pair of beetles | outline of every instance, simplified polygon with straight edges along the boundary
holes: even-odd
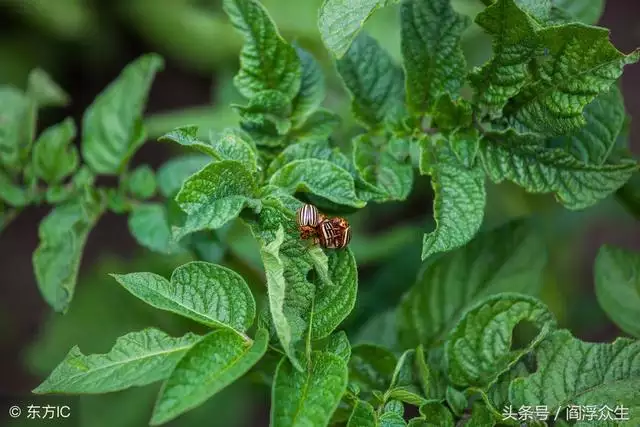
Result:
[[[317,208],[310,204],[305,204],[297,210],[296,220],[300,233],[301,239],[313,239],[314,244],[318,244],[324,248],[333,249],[341,249],[347,246],[351,238],[351,233],[350,226],[346,219],[340,217],[330,218],[319,212]]]

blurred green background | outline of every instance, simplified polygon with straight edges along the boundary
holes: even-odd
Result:
[[[77,121],[96,94],[118,75],[125,64],[144,53],[154,51],[164,56],[168,64],[154,82],[148,106],[147,123],[151,140],[136,156],[135,163],[148,163],[156,168],[177,152],[170,146],[155,142],[155,138],[174,127],[189,124],[200,125],[202,134],[236,124],[236,117],[227,105],[238,97],[232,86],[241,41],[221,11],[221,0],[0,0],[0,83],[25,87],[28,72],[37,66],[46,70],[70,95],[73,101],[68,108],[42,112],[39,123],[41,129],[72,115]],[[0,236],[0,397],[7,401],[28,395],[76,343],[84,353],[106,352],[120,334],[154,325],[176,336],[195,326],[178,317],[155,310],[139,302],[106,275],[111,272],[153,271],[165,275],[187,258],[158,256],[138,247],[128,231],[126,217],[108,214],[90,235],[75,296],[67,316],[53,314],[40,298],[32,271],[31,255],[37,244],[37,224],[47,211],[43,208],[24,211]],[[640,227],[611,198],[595,208],[580,213],[564,211],[548,197],[532,197],[508,185],[491,186],[485,227],[493,227],[513,218],[534,215],[551,251],[543,297],[563,324],[584,340],[608,341],[620,334],[597,305],[593,291],[592,268],[596,251],[603,242],[640,250]],[[373,205],[349,218],[355,230],[351,246],[359,263],[360,294],[356,308],[345,324],[351,341],[385,337],[380,328],[388,311],[414,281],[418,268],[422,233],[432,228],[432,195],[428,179],[418,178],[410,199],[402,204]],[[229,427],[268,425],[269,389],[245,380],[222,392],[203,406],[168,424],[172,426],[212,425]],[[321,0],[262,0],[288,40],[296,40],[324,62],[329,87],[326,105],[348,116],[349,102],[319,38],[315,20]],[[80,427],[147,425],[159,384],[117,393],[74,399],[74,413]],[[640,45],[640,3],[636,0],[608,0],[599,23],[611,29],[613,43],[625,53]],[[261,286],[261,272],[254,245],[243,227],[236,223],[229,229],[229,244],[207,258],[228,264],[239,258],[247,261],[235,267],[254,285]],[[623,92],[632,124],[629,131],[630,145],[637,156],[640,152],[640,65],[628,66],[623,77]],[[396,7],[379,11],[365,28],[399,59],[399,32]],[[490,55],[490,40],[473,25],[465,35],[464,45],[470,66],[478,65]],[[456,9],[473,16],[483,7],[480,0],[453,0]],[[346,144],[354,123],[347,119],[337,139]]]

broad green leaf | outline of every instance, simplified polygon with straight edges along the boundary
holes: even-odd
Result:
[[[145,272],[120,275],[111,274],[122,286],[134,295],[153,307],[172,312],[211,327],[230,327],[241,332],[247,330],[254,321],[256,309],[255,301],[248,286],[242,277],[234,271],[222,266],[200,261],[193,261],[176,268],[169,280],[157,274]]]
[[[347,427],[377,427],[378,425],[375,410],[371,404],[365,401],[357,401],[350,417],[347,424]]]
[[[290,131],[288,135],[288,140],[293,144],[308,142],[320,142],[327,141],[334,131],[339,127],[342,122],[340,116],[326,109],[320,108],[309,115],[309,116],[303,124]]]
[[[175,199],[179,206],[187,215],[184,226],[173,233],[176,239],[193,232],[205,229],[217,229],[238,216],[245,207],[256,207],[258,202],[252,198],[257,190],[254,176],[240,162],[227,160],[210,164],[187,179]]]
[[[333,251],[328,255],[328,268],[330,284],[316,285],[311,326],[311,339],[319,339],[327,336],[340,325],[353,309],[356,303],[358,280],[358,274],[356,262],[352,252],[348,249]]]
[[[146,385],[166,378],[183,355],[200,337],[190,333],[180,338],[174,338],[157,329],[150,328],[137,332],[129,333],[117,339],[112,349],[107,354],[84,355],[77,346],[73,347],[62,362],[58,365],[48,378],[33,391],[37,394],[54,393],[106,393],[125,389],[130,387]]]
[[[601,247],[596,258],[594,270],[595,289],[598,302],[607,314],[622,330],[631,335],[640,339],[640,253],[606,245]]]
[[[618,163],[601,165],[585,164],[561,149],[550,149],[537,144],[528,137],[519,135],[512,131],[501,133],[490,133],[480,143],[480,152],[485,171],[492,181],[499,183],[508,179],[531,193],[554,193],[557,200],[570,210],[579,210],[592,206],[620,188],[638,168],[636,162],[629,159],[624,159]]]
[[[364,133],[353,140],[353,161],[361,178],[385,195],[374,197],[374,201],[401,201],[407,198],[412,188],[413,182],[413,166],[403,159],[399,160],[393,155],[394,145],[406,145],[409,141],[394,139],[380,143],[375,137]]]
[[[397,400],[388,400],[390,401],[386,402],[383,408],[383,413],[387,413],[391,412],[401,416],[401,418],[404,414],[404,407],[403,403]]]
[[[136,168],[127,179],[127,183],[128,191],[134,196],[140,199],[147,199],[153,196],[156,192],[157,187],[155,174],[149,165],[143,165]]]
[[[470,241],[478,231],[483,222],[486,199],[485,178],[481,169],[477,167],[469,168],[462,164],[448,146],[439,141],[427,140],[423,142],[420,163],[420,172],[430,176],[435,195],[434,204],[434,216],[436,223],[435,231],[425,235],[423,241],[422,256],[423,260],[438,252],[444,252],[461,247]]]
[[[452,99],[451,94],[445,93],[435,102],[432,115],[434,127],[441,131],[453,130],[461,128],[463,129],[469,127],[472,123],[472,107],[469,101],[462,98]]]
[[[295,49],[281,37],[274,23],[266,10],[258,0],[224,0],[223,7],[236,30],[245,37],[245,43],[240,54],[240,70],[233,80],[237,89],[243,96],[250,98],[262,91],[269,90],[277,90],[292,100],[297,94],[301,85],[301,63]]]
[[[537,371],[526,377],[515,379],[509,389],[510,402],[516,407],[523,405],[545,405],[553,414],[559,408],[564,408],[568,405],[606,405],[613,409],[619,404],[628,409],[632,417],[640,408],[640,342],[620,337],[610,344],[587,343],[574,338],[569,331],[559,330],[543,341],[536,351]]]
[[[468,405],[467,396],[466,398],[465,394],[457,390],[453,387],[449,386],[446,391],[446,401],[448,405],[451,409],[454,414],[459,417],[466,409]]]
[[[415,363],[416,361],[416,375],[424,396],[429,400],[443,401],[446,396],[446,391],[449,384],[449,380],[446,376],[446,369],[444,357],[444,350],[442,346],[429,350],[426,353],[420,345],[416,351]]]
[[[309,115],[318,109],[324,100],[325,96],[325,79],[320,65],[311,53],[298,46],[294,46],[300,61],[302,69],[300,90],[292,102],[293,120],[296,123],[301,123],[305,121]]]
[[[522,357],[534,348],[556,328],[556,321],[546,306],[536,299],[522,294],[502,293],[485,298],[466,311],[456,326],[448,336],[445,346],[445,353],[448,376],[452,383],[461,386],[473,386],[484,387],[495,382],[499,375],[506,371]],[[523,349],[511,350],[512,330],[521,322],[528,322],[537,328],[539,334]]]
[[[627,211],[638,219],[640,219],[640,171],[635,171],[632,175],[629,181],[624,184],[616,193],[617,199]]]
[[[516,4],[515,0],[499,0],[477,15],[475,22],[493,37],[493,57],[481,68],[475,69],[469,76],[471,84],[475,91],[474,99],[477,107],[485,110],[491,117],[496,118],[502,115],[502,110],[508,100],[517,94],[528,81],[529,75],[528,65],[534,55],[538,40],[536,30],[538,26],[532,18]]]
[[[586,24],[595,25],[598,21],[604,10],[604,0],[591,0],[587,2],[580,0],[553,0],[553,5],[567,13],[575,19]]]
[[[307,369],[301,372],[294,367],[287,358],[283,358],[278,366],[273,384],[270,427],[285,427],[324,426],[328,424],[332,414],[337,408],[341,398],[347,387],[348,373],[346,363],[339,357],[330,353],[318,352],[313,352]]]
[[[40,224],[39,231],[40,244],[33,254],[32,262],[36,279],[41,293],[46,301],[55,311],[65,313],[73,296],[83,250],[90,231],[104,211],[104,207],[101,201],[89,200],[74,200],[54,208]]]
[[[167,198],[173,198],[179,191],[186,179],[193,174],[202,169],[213,160],[208,156],[197,154],[191,154],[173,158],[165,163],[158,169],[156,177],[160,194]]]
[[[339,148],[330,146],[328,141],[326,140],[300,142],[286,147],[270,164],[267,170],[267,174],[271,176],[278,170],[287,164],[296,160],[313,159],[322,160],[326,160],[350,172],[352,168],[348,158],[341,152]]]
[[[458,97],[466,75],[466,63],[460,42],[462,34],[470,24],[470,19],[454,11],[449,0],[407,0],[402,5],[401,13],[402,33],[402,52],[406,72],[407,102],[413,112],[428,112],[442,94],[447,93],[454,99]]]
[[[392,412],[386,412],[379,417],[378,422],[379,427],[406,427],[407,425],[402,416],[396,413]]]
[[[625,109],[621,92],[615,84],[609,90],[600,94],[589,104],[584,109],[585,124],[570,135],[554,138],[553,145],[562,147],[583,163],[603,164],[614,150],[617,139],[622,129],[625,118]]]
[[[250,99],[248,105],[244,106],[233,104],[232,106],[242,119],[241,124],[241,128],[249,132],[260,133],[275,136],[282,136],[287,134],[290,130],[292,126],[291,118],[292,112],[292,104],[290,99],[283,93],[276,90],[266,90],[257,93]],[[259,145],[266,145],[258,139],[257,141]]]
[[[183,252],[183,250],[177,242],[172,237],[168,213],[166,208],[162,205],[158,203],[148,203],[134,206],[128,218],[128,227],[130,232],[139,244],[155,252],[166,254],[171,254]]]
[[[516,0],[516,4],[524,11],[533,17],[540,21],[544,21],[548,18],[551,11],[552,5],[552,0]]]
[[[534,70],[533,80],[513,100],[507,114],[512,116],[517,124],[528,130],[551,136],[561,136],[582,127],[585,123],[582,110],[600,93],[607,91],[620,76],[625,65],[637,62],[640,57],[640,50],[627,55],[621,53],[609,42],[609,30],[578,24],[560,25],[539,30],[540,43],[548,50],[548,55],[538,62]]]
[[[417,387],[410,386],[399,387],[393,388],[387,391],[386,394],[389,398],[396,399],[414,406],[419,406],[423,404],[427,401],[420,393]]]
[[[27,95],[35,101],[40,108],[52,106],[62,107],[68,105],[70,101],[69,95],[56,83],[53,80],[47,72],[39,68],[35,68],[29,74],[27,84]]]
[[[23,93],[19,90],[11,86],[0,86],[0,125],[0,165],[4,165],[8,169],[20,169],[26,159],[31,146],[35,125],[35,115],[36,109],[35,102],[31,100]]]
[[[11,206],[18,207],[23,207],[29,204],[31,198],[26,188],[23,188],[14,182],[4,171],[0,169],[0,200]]]
[[[356,38],[344,57],[337,61],[337,69],[352,98],[352,111],[356,119],[364,125],[370,128],[378,127],[386,122],[394,123],[400,118],[404,108],[404,75],[401,67],[394,63],[393,59],[379,44],[375,39],[363,32]]]
[[[72,118],[67,118],[62,122],[47,129],[41,134],[34,144],[33,151],[33,165],[35,175],[48,183],[56,184],[75,171],[79,164],[79,158],[77,150],[72,143],[76,135],[76,128]]]
[[[322,40],[327,48],[339,59],[346,53],[367,19],[378,9],[398,2],[398,0],[324,0],[319,13],[318,23]]]
[[[439,345],[459,319],[464,309],[485,297],[499,292],[514,291],[536,296],[542,287],[543,273],[547,260],[546,249],[543,240],[538,236],[533,227],[521,222],[512,222],[494,230],[481,232],[468,244],[431,262],[424,264],[418,276],[416,283],[404,297],[398,309],[400,339],[405,347],[413,347],[421,344],[428,348]]]
[[[349,382],[358,385],[363,391],[381,390],[385,390],[390,386],[397,362],[397,359],[394,354],[384,348],[368,344],[363,344],[353,347],[351,358],[349,361]]]
[[[468,422],[465,426],[468,427],[492,427],[496,425],[496,420],[493,415],[490,409],[489,410],[486,406],[479,402],[475,402],[472,407],[471,416]]]
[[[256,338],[252,343],[231,330],[223,329],[212,332],[193,345],[179,361],[160,391],[150,424],[158,425],[173,419],[181,414],[202,404],[211,397],[240,378],[252,368],[263,356],[267,349],[269,336],[266,330],[260,328],[256,333]]]
[[[436,425],[440,427],[454,427],[454,422],[453,417],[449,409],[439,402],[429,402],[424,404],[419,408],[422,419],[428,422],[423,425]],[[411,422],[408,426],[412,426]]]
[[[184,126],[175,129],[159,138],[159,141],[168,141],[177,143],[186,147],[192,148],[211,157],[216,160],[234,160],[244,164],[251,171],[257,170],[257,156],[256,149],[251,140],[250,142],[249,136],[236,129],[226,129],[219,133],[211,133],[208,141],[203,141],[198,137],[199,131],[197,126]],[[194,165],[199,163],[194,161]]]
[[[309,159],[291,161],[275,172],[268,183],[282,188],[290,194],[297,192],[308,192],[337,204],[359,208],[364,207],[366,203],[357,197],[353,178],[349,172],[327,160]]]
[[[83,117],[82,140],[82,155],[84,160],[93,171],[100,174],[117,174],[123,171],[128,161],[144,141],[146,137],[142,122],[142,118],[149,90],[155,74],[163,68],[164,62],[162,58],[155,54],[149,54],[139,58],[125,67],[117,79],[101,92],[85,112]]]
[[[322,351],[334,354],[341,357],[347,364],[349,360],[351,355],[351,346],[347,336],[344,331],[340,331],[333,334],[326,338],[325,344],[322,348]]]

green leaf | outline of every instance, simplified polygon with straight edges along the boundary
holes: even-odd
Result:
[[[466,76],[466,63],[460,42],[462,34],[470,24],[469,18],[454,11],[449,0],[408,0],[403,3],[401,11],[402,35],[402,51],[406,73],[407,103],[413,112],[427,112],[443,93],[447,93],[455,100],[458,96]]]
[[[505,180],[512,181],[531,193],[554,193],[557,200],[570,210],[578,210],[590,207],[614,192],[624,184],[638,167],[635,161],[624,159],[616,164],[595,165],[583,163],[561,149],[549,149],[539,145],[528,136],[519,135],[510,130],[504,133],[490,133],[480,143],[480,152],[485,171],[492,181],[499,183]]]
[[[429,422],[430,425],[436,425],[442,427],[454,427],[454,422],[453,417],[450,411],[442,404],[438,402],[429,402],[420,406],[420,413],[423,419]]]
[[[323,43],[337,58],[341,58],[345,54],[360,31],[366,20],[377,10],[381,8],[398,2],[398,0],[359,0],[355,1],[347,0],[325,0],[322,5],[319,13],[318,24]]]
[[[376,427],[378,426],[376,414],[374,409],[372,405],[365,401],[357,401],[350,417],[347,424],[347,427]]]
[[[291,161],[275,172],[268,183],[282,188],[290,194],[297,192],[308,192],[338,204],[359,208],[364,207],[366,203],[357,197],[353,178],[349,172],[327,160],[309,159]]]
[[[3,123],[0,127],[0,164],[5,166],[9,169],[20,169],[27,157],[32,143],[35,126],[35,121],[36,109],[35,102],[31,100],[20,91],[12,86],[0,86],[0,123]]]
[[[468,427],[492,427],[496,425],[496,421],[491,411],[485,406],[479,402],[475,402],[472,407],[471,416],[468,422],[465,426]]]
[[[242,277],[234,271],[222,266],[200,261],[193,261],[176,268],[172,274],[170,281],[157,274],[145,272],[121,275],[111,274],[125,289],[151,306],[174,313],[211,327],[230,327],[242,333],[252,325],[256,310],[255,301],[248,286]]]
[[[485,178],[481,169],[476,167],[468,168],[458,160],[450,148],[439,141],[433,142],[428,140],[423,142],[420,163],[420,172],[431,176],[431,182],[435,193],[434,208],[434,216],[436,223],[436,230],[424,236],[422,254],[423,260],[438,252],[444,252],[461,247],[470,241],[478,231],[483,222],[486,199]]]
[[[227,329],[223,329],[212,332],[199,341],[182,357],[161,389],[151,420],[151,425],[159,425],[175,418],[181,414],[202,404],[211,397],[247,373],[263,356],[267,349],[269,336],[266,330],[260,328],[256,333],[256,337],[253,343],[247,341],[236,333]]]
[[[394,63],[392,57],[379,44],[375,39],[363,32],[356,38],[344,57],[337,61],[337,69],[343,81],[351,96],[352,101],[351,108],[356,119],[364,125],[370,128],[375,128],[386,122],[393,123],[399,120],[404,109],[404,75],[401,67]]]
[[[348,373],[346,363],[339,357],[330,353],[318,352],[313,352],[308,369],[302,372],[295,369],[288,359],[284,357],[278,366],[273,384],[271,414],[271,427],[324,426],[328,424],[332,414],[337,408],[341,398],[347,387]]]
[[[386,394],[389,398],[396,399],[414,406],[419,406],[423,404],[427,401],[424,397],[422,397],[416,387],[403,386],[390,389]]]
[[[402,416],[396,413],[392,412],[386,412],[379,417],[378,422],[379,427],[406,427],[407,425]]]
[[[267,170],[267,175],[271,176],[279,169],[287,164],[296,160],[313,159],[326,160],[346,170],[351,172],[352,167],[347,157],[341,152],[339,148],[330,146],[329,142],[326,140],[315,140],[296,143],[285,148],[270,164]]]
[[[438,98],[433,109],[433,122],[438,130],[443,131],[469,127],[472,123],[472,109],[471,104],[467,100],[460,98],[452,99],[450,94],[445,93]]]
[[[445,354],[449,379],[454,384],[461,386],[474,386],[483,387],[489,385],[512,366],[524,355],[532,350],[556,328],[556,321],[546,306],[536,299],[525,295],[512,293],[502,293],[485,298],[467,310],[448,337],[445,347]],[[521,322],[528,322],[537,328],[539,334],[523,349],[511,350],[511,337],[513,329]]]
[[[163,205],[156,203],[149,203],[137,205],[133,207],[128,219],[128,226],[130,232],[139,244],[155,252],[166,254],[172,254],[184,252],[178,243],[172,237],[167,209]]]
[[[468,76],[475,92],[474,101],[477,107],[485,110],[491,117],[496,118],[502,116],[502,110],[508,100],[520,92],[529,79],[528,65],[534,55],[538,42],[537,30],[538,26],[532,18],[516,4],[515,0],[499,0],[477,15],[475,22],[489,34],[493,36],[493,57],[481,68],[476,69]]]
[[[301,370],[302,366],[298,360],[294,346],[302,337],[303,331],[306,326],[298,313],[287,302],[287,294],[291,294],[291,291],[287,292],[287,284],[285,276],[285,269],[284,260],[280,253],[281,247],[284,241],[284,230],[280,227],[276,233],[274,240],[262,247],[260,251],[265,270],[267,283],[270,314],[278,337],[286,354],[297,369]]]
[[[322,348],[322,351],[334,354],[340,357],[348,364],[351,354],[351,346],[347,336],[344,331],[340,331],[327,337],[326,342]]]
[[[328,268],[330,283],[316,286],[311,327],[311,339],[319,339],[327,336],[338,327],[354,308],[356,301],[357,293],[358,275],[356,261],[352,252],[348,249],[329,252],[328,258]]]
[[[47,72],[40,68],[36,68],[29,73],[27,85],[27,95],[35,101],[40,108],[52,106],[60,107],[68,105],[70,101],[69,95],[56,83],[53,80]]]
[[[327,141],[334,131],[339,127],[342,122],[340,116],[326,109],[320,108],[309,115],[305,122],[301,125],[289,132],[288,139],[294,144],[309,142],[316,142]]]
[[[599,303],[607,314],[622,330],[631,335],[640,338],[640,287],[640,254],[620,248],[604,245],[600,249],[596,258],[594,270],[595,286],[596,295]]]
[[[127,189],[132,195],[142,200],[150,198],[155,194],[157,186],[155,174],[149,165],[143,165],[138,167],[132,172],[130,177],[127,180]]]
[[[570,135],[554,138],[553,145],[562,147],[583,163],[603,164],[614,150],[617,139],[622,129],[625,118],[625,109],[621,92],[615,84],[609,90],[600,94],[589,104],[584,109],[585,124]]]
[[[74,172],[77,168],[79,164],[79,158],[77,150],[72,143],[76,135],[76,128],[72,118],[67,118],[62,122],[47,129],[41,134],[34,144],[33,153],[33,163],[35,175],[48,183],[55,184],[60,182],[66,177]]]
[[[522,222],[512,222],[494,230],[481,232],[477,237],[464,247],[425,264],[419,273],[416,283],[405,296],[398,308],[399,330],[400,338],[404,346],[413,347],[422,344],[427,348],[438,346],[459,319],[464,309],[485,297],[499,292],[512,291],[534,295],[538,294],[542,286],[543,272],[547,262],[546,248],[543,241],[537,234],[534,227]]]
[[[129,333],[119,338],[109,353],[85,356],[77,346],[73,347],[64,359],[43,383],[32,391],[37,394],[54,393],[106,393],[125,389],[130,387],[146,385],[166,378],[183,355],[200,337],[190,333],[180,338],[174,338],[159,330],[151,328],[136,332]]]
[[[324,100],[325,96],[325,79],[320,65],[311,53],[298,46],[294,46],[300,61],[302,69],[300,90],[292,102],[292,118],[295,123],[301,123],[305,121],[309,115],[318,109]]]
[[[551,11],[552,5],[552,0],[517,0],[516,2],[519,7],[524,11],[533,17],[541,21],[547,19]]]
[[[251,98],[247,106],[231,105],[238,113],[242,119],[241,126],[244,130],[268,134],[266,135],[279,136],[286,135],[292,127],[291,117],[292,113],[292,105],[290,99],[283,93],[276,90],[266,90],[257,93]],[[257,142],[262,145],[266,145],[259,140]]]
[[[576,23],[542,29],[538,33],[541,43],[548,51],[548,55],[538,62],[534,70],[533,80],[513,100],[508,112],[517,124],[528,130],[550,136],[564,135],[583,126],[585,122],[583,110],[599,93],[607,91],[620,76],[625,65],[636,62],[640,59],[640,50],[627,55],[621,53],[609,42],[609,30]]]
[[[160,194],[167,198],[172,198],[177,194],[187,178],[204,168],[208,164],[212,162],[209,156],[197,154],[191,154],[173,158],[165,163],[158,169],[156,177]]]
[[[117,174],[123,171],[128,161],[144,141],[146,137],[142,122],[142,116],[151,84],[156,73],[162,69],[164,65],[163,59],[155,54],[148,54],[139,58],[125,67],[117,79],[108,86],[94,101],[85,112],[83,117],[82,140],[82,156],[89,167],[95,172],[101,174]]]
[[[65,313],[72,299],[78,274],[82,254],[89,232],[104,211],[104,206],[100,201],[90,200],[74,200],[65,204],[55,207],[40,224],[39,231],[40,244],[33,254],[32,261],[36,279],[41,293],[46,301],[55,311]]]
[[[301,86],[301,63],[295,49],[281,37],[274,23],[266,10],[258,0],[224,0],[223,7],[236,30],[243,35],[246,41],[240,54],[240,70],[234,79],[234,83],[239,92],[249,99],[259,92],[267,90],[275,90],[281,92],[291,100],[296,96]]]
[[[353,347],[351,358],[349,361],[349,382],[355,384],[365,391],[380,390],[385,390],[390,386],[397,362],[396,356],[387,349],[373,345],[367,344],[361,344]]]
[[[553,0],[554,6],[560,9],[574,18],[574,19],[589,25],[596,25],[604,10],[604,0],[593,0],[586,2],[579,0]]]
[[[23,207],[29,204],[31,198],[27,190],[14,183],[12,179],[0,169],[0,201],[3,201],[11,206],[18,207]]]
[[[465,394],[455,389],[454,387],[448,386],[446,392],[446,401],[448,405],[452,411],[457,417],[461,416],[468,406],[468,402]]]
[[[413,182],[413,167],[403,159],[399,160],[394,155],[394,145],[407,145],[409,141],[396,139],[385,141],[381,144],[372,136],[368,134],[361,134],[353,140],[353,162],[362,180],[374,187],[385,196],[374,196],[374,201],[401,201],[407,198],[412,188]]]
[[[536,352],[538,370],[529,376],[513,380],[509,390],[509,396],[512,404],[516,407],[523,405],[545,405],[551,413],[568,405],[593,405],[595,401],[600,406],[608,405],[611,409],[618,405],[629,409],[629,413],[633,414],[640,409],[640,342],[620,337],[610,344],[585,343],[575,338],[567,330],[559,330],[543,341]]]
[[[190,233],[206,229],[217,229],[238,216],[245,207],[257,207],[257,201],[253,199],[257,189],[254,176],[240,162],[228,160],[218,162],[210,164],[187,179],[175,199],[179,206],[187,215],[184,226],[174,232],[174,237],[178,239]]]

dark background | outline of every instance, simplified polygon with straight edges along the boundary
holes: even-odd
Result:
[[[122,1],[42,0],[38,1],[0,0],[0,82],[24,87],[28,70],[37,66],[47,70],[74,100],[68,108],[42,112],[38,127],[43,128],[72,115],[79,124],[83,112],[93,99],[130,61],[151,50],[165,56],[166,69],[158,75],[152,89],[147,110],[151,135],[156,137],[174,126],[195,123],[218,129],[233,124],[233,116],[224,101],[233,96],[229,79],[235,71],[240,42],[220,13],[220,1],[191,1],[202,11],[195,16],[177,11],[186,0]],[[38,243],[37,225],[48,211],[47,207],[26,209],[0,236],[0,395],[26,396],[63,357],[72,345],[78,344],[85,353],[108,350],[118,334],[156,324],[178,332],[186,327],[169,315],[158,314],[136,302],[105,275],[110,272],[151,271],[168,273],[180,260],[152,255],[139,248],[129,233],[125,216],[105,215],[90,235],[85,252],[77,293],[66,319],[52,313],[39,296],[30,258]],[[563,324],[581,338],[593,341],[609,341],[621,334],[598,307],[593,293],[592,266],[597,250],[604,242],[640,250],[640,228],[612,200],[585,213],[564,214],[556,225],[567,233],[556,243],[544,297]],[[82,426],[107,425],[146,425],[156,388],[147,387],[142,390],[87,398]],[[374,209],[361,219],[363,229],[374,238],[381,232],[411,235],[412,227],[426,228],[431,216],[431,195],[426,182],[419,182],[408,204]],[[222,425],[222,414],[231,411],[237,425],[260,425],[267,418],[268,395],[258,387],[241,384],[201,410],[202,419],[217,419],[209,425]],[[396,277],[386,292],[396,298],[411,284],[417,268],[416,248],[404,265],[374,254],[361,270],[361,300],[355,317],[376,305],[366,292],[379,292],[379,277]],[[265,2],[287,38],[295,37],[320,56],[324,55],[313,21],[319,2],[274,1]],[[640,2],[633,0],[608,0],[599,24],[611,29],[611,39],[617,48],[627,53],[640,45]],[[495,189],[487,220],[494,221],[549,209],[546,198],[525,196],[509,187]],[[622,83],[628,114],[633,118],[629,144],[636,155],[640,154],[640,64],[626,67]],[[135,163],[147,163],[156,168],[172,154],[170,147],[150,141],[135,157]],[[372,32],[394,45],[397,29],[391,12],[383,11],[371,25]],[[486,40],[470,40],[466,46],[471,58],[482,58],[487,49]],[[330,77],[330,103],[346,106],[344,92]],[[402,253],[404,247],[415,247],[415,238],[397,237],[390,253]],[[179,421],[170,425],[191,425],[197,421]],[[369,241],[361,240],[355,255]]]

